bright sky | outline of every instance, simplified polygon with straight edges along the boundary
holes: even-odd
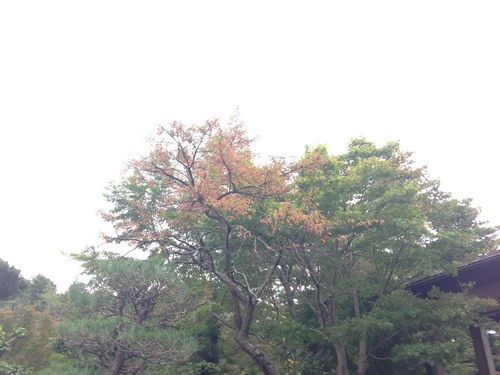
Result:
[[[259,151],[285,156],[302,154],[306,144],[327,143],[332,153],[342,153],[350,139],[361,135],[379,144],[399,139],[404,150],[412,150],[418,163],[428,163],[432,177],[441,179],[443,189],[460,198],[471,197],[483,210],[482,218],[496,225],[500,224],[500,203],[497,186],[499,145],[500,99],[500,2],[494,1],[192,1],[0,1],[0,199],[0,258],[21,270],[26,279],[41,273],[56,282],[61,292],[77,277],[78,267],[61,254],[100,244],[99,233],[106,228],[96,212],[106,204],[101,196],[109,182],[118,178],[125,161],[144,152],[144,139],[153,134],[157,126],[178,119],[190,124],[214,117],[227,118],[238,108],[250,134],[259,135]]]

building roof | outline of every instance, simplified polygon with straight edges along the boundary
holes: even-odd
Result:
[[[482,298],[494,298],[499,304],[492,307],[485,313],[498,321],[500,318],[500,254],[485,257],[460,267],[456,276],[445,274],[434,275],[417,281],[408,285],[407,289],[411,290],[414,294],[425,298],[434,285],[444,292],[452,292],[456,293],[462,291],[461,283],[474,283],[471,293]]]

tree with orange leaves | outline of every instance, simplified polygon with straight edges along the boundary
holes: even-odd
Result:
[[[103,217],[114,225],[118,235],[106,237],[108,241],[119,243],[125,242],[141,249],[165,254],[173,261],[197,267],[202,277],[216,280],[224,285],[231,298],[231,313],[225,316],[217,315],[218,319],[234,331],[234,338],[239,347],[250,356],[265,374],[279,374],[278,368],[264,346],[251,332],[257,305],[269,294],[284,252],[294,246],[292,231],[295,226],[317,231],[320,218],[309,212],[305,213],[290,200],[298,170],[307,166],[287,163],[276,158],[266,163],[259,163],[251,149],[252,140],[235,117],[228,123],[225,127],[217,120],[207,121],[203,126],[187,126],[178,122],[159,128],[158,137],[152,141],[152,152],[146,157],[130,162],[127,174],[121,183],[112,187],[106,197],[113,205],[111,212],[103,213]],[[310,167],[319,161],[313,158],[308,161]]]

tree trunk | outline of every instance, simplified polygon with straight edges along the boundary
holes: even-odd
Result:
[[[348,375],[347,364],[347,358],[345,349],[344,345],[341,340],[337,339],[331,340],[334,347],[337,357],[337,366],[336,375]],[[338,314],[336,300],[333,295],[329,296],[328,310],[328,314],[330,322],[333,326],[339,326]],[[325,317],[324,319],[323,314],[321,311],[321,316],[318,317],[323,328],[328,336],[328,332]]]
[[[125,359],[124,353],[119,349],[118,350],[113,361],[108,369],[106,373],[108,375],[114,375],[119,374],[126,360]]]
[[[279,370],[272,359],[264,349],[253,344],[249,338],[250,327],[253,321],[253,315],[256,304],[253,301],[251,296],[248,296],[248,299],[245,303],[245,308],[242,310],[237,296],[234,292],[232,296],[233,302],[233,308],[235,327],[235,340],[239,347],[253,359],[261,369],[265,375],[280,375]]]
[[[339,375],[348,375],[347,364],[347,360],[345,348],[343,344],[340,340],[333,340],[333,345],[335,349],[337,357],[337,370],[336,374]]]
[[[359,348],[358,367],[357,371],[354,375],[365,375],[367,370],[367,347],[366,338],[361,338],[359,344]]]
[[[355,375],[365,375],[367,368],[367,346],[366,337],[364,334],[360,339],[359,343],[358,364],[358,368]],[[353,294],[354,309],[356,318],[361,319],[361,314],[360,310],[359,299],[356,289],[354,289]]]
[[[243,351],[249,355],[258,365],[265,375],[280,375],[279,369],[277,367],[264,349],[258,347],[251,343],[248,337],[244,337],[244,335],[237,333],[235,337],[236,341]]]

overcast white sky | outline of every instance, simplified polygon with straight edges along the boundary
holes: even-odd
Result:
[[[78,268],[59,252],[76,252],[88,245],[99,245],[99,232],[105,228],[96,212],[105,205],[102,194],[109,181],[117,180],[125,161],[142,153],[145,140],[158,126],[176,119],[192,123],[215,117],[228,118],[238,107],[249,132],[260,136],[259,149],[275,155],[301,155],[306,144],[327,143],[332,153],[341,153],[350,139],[361,135],[379,144],[400,139],[403,149],[413,151],[417,162],[428,163],[432,177],[441,179],[442,187],[460,198],[471,197],[483,210],[482,218],[500,225],[500,201],[497,197],[500,109],[500,2],[496,1],[157,1],[44,1],[0,1],[0,256],[30,278],[40,273],[55,281],[62,292],[78,275]]]

